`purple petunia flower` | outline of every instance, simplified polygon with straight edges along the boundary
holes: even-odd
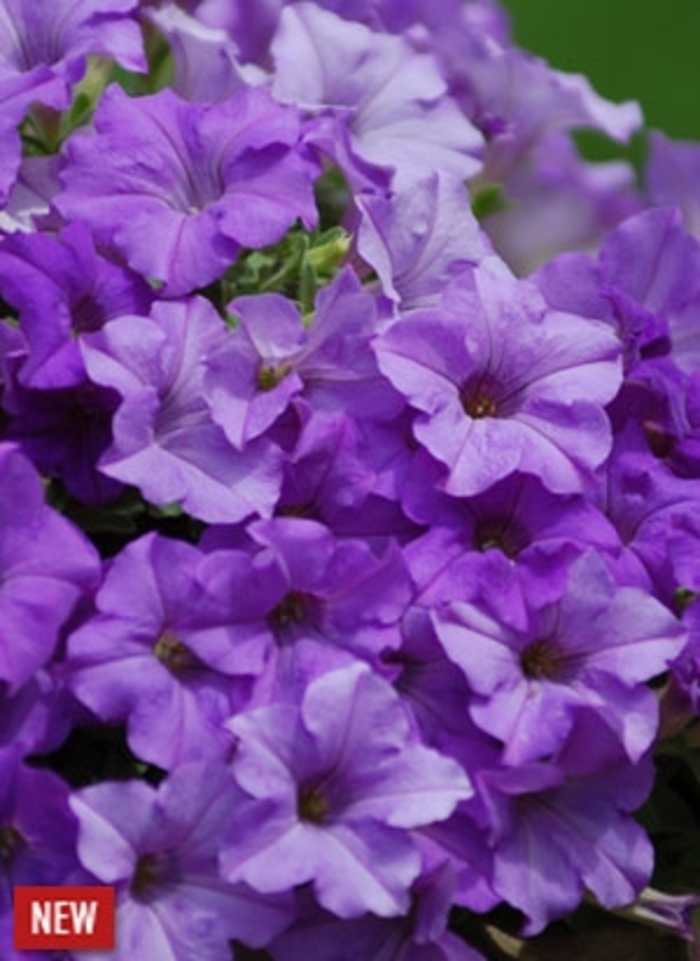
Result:
[[[7,681],[11,692],[30,679],[36,670],[46,664],[53,653],[62,627],[71,615],[78,601],[96,587],[99,574],[97,554],[81,533],[67,520],[44,503],[44,491],[37,472],[13,444],[2,443],[0,447],[0,680]]]
[[[320,115],[307,137],[323,151],[330,154],[352,182],[362,183],[366,177],[365,164],[396,169],[398,176],[410,180],[434,170],[442,171],[462,180],[478,172],[482,163],[477,159],[483,139],[447,93],[447,87],[431,54],[417,54],[404,38],[374,33],[363,25],[346,20],[312,3],[298,3],[284,8],[270,49],[276,66],[272,90],[280,101],[296,104]]]
[[[182,302],[158,302],[148,318],[126,316],[110,322],[96,333],[82,336],[81,345],[83,358],[91,380],[120,393],[122,401],[113,419],[113,444],[100,459],[99,468],[108,476],[139,487],[146,499],[156,504],[180,503],[192,515],[209,522],[233,523],[253,514],[269,516],[277,499],[281,478],[281,452],[266,438],[260,438],[241,452],[232,447],[221,428],[214,422],[203,395],[206,358],[226,341],[226,328],[210,303],[200,297]]]
[[[229,885],[218,874],[217,853],[229,823],[235,816],[240,793],[223,766],[199,762],[180,766],[156,789],[140,781],[97,784],[75,793],[69,802],[79,821],[78,854],[83,864],[100,882],[116,886],[118,938],[113,961],[131,961],[148,958],[175,961],[231,961],[230,939],[236,938],[253,947],[261,947],[287,926],[293,915],[291,898],[283,894],[264,897],[242,885]],[[97,961],[102,953],[85,955]]]
[[[174,76],[171,88],[184,99],[197,102],[210,103],[226,100],[248,85],[255,85],[265,80],[267,75],[252,64],[241,65],[238,58],[238,49],[226,32],[219,28],[207,26],[193,16],[188,16],[181,7],[169,3],[154,11],[148,11],[148,17],[168,41],[174,64]]]
[[[493,885],[499,895],[528,916],[525,934],[537,934],[551,921],[577,907],[586,889],[592,892],[603,907],[612,908],[630,904],[649,881],[653,864],[653,849],[641,826],[628,814],[642,805],[650,789],[653,772],[649,762],[633,766],[618,761],[593,770],[568,770],[568,777],[557,767],[535,763],[516,768],[482,772],[481,781],[491,810],[494,853]],[[589,731],[578,746],[578,754],[597,755],[596,731]]]
[[[307,961],[310,957],[317,961],[357,961],[361,958],[373,961],[484,961],[483,957],[459,937],[447,930],[447,916],[453,895],[454,879],[449,864],[444,864],[421,877],[413,884],[411,908],[405,917],[386,919],[370,915],[354,920],[341,920],[320,909],[309,899],[305,910],[292,927],[268,947],[269,954],[276,961]]]
[[[100,243],[114,248],[143,276],[165,282],[166,293],[177,296],[203,286],[220,276],[236,258],[242,246],[261,247],[278,241],[299,217],[308,229],[317,221],[312,184],[317,169],[299,149],[300,124],[296,110],[277,104],[263,89],[247,88],[220,104],[190,104],[166,89],[152,96],[130,98],[115,84],[105,91],[95,115],[95,131],[90,135],[73,135],[66,145],[66,165],[61,175],[66,189],[56,198],[56,205],[65,218],[87,221]]]
[[[649,155],[645,171],[646,188],[651,201],[656,206],[677,206],[681,211],[686,229],[696,237],[700,237],[700,148],[696,142],[670,140],[661,131],[651,130],[648,135]]]
[[[377,273],[384,293],[405,311],[434,303],[449,280],[486,257],[488,245],[471,210],[467,191],[459,180],[439,173],[433,173],[407,188],[394,190],[389,198],[375,192],[359,193],[354,199],[361,215],[357,231],[357,248],[360,255]]]
[[[147,285],[140,277],[100,256],[96,251],[93,240],[84,224],[68,225],[57,237],[37,233],[15,234],[0,245],[0,289],[3,299],[18,309],[20,327],[27,341],[28,355],[19,372],[20,381],[28,387],[57,388],[76,386],[85,380],[85,370],[77,341],[84,333],[97,330],[109,319],[126,314],[147,313],[153,298]]]
[[[262,892],[276,892],[312,881],[320,905],[342,918],[353,918],[369,912],[389,918],[406,912],[410,904],[409,887],[420,873],[420,857],[407,829],[448,818],[458,802],[472,793],[469,781],[458,764],[417,742],[405,712],[393,689],[363,665],[357,664],[323,675],[310,683],[300,706],[274,705],[234,718],[229,725],[240,742],[232,764],[233,775],[250,799],[243,805],[223,845],[222,873],[232,881],[242,880]]]
[[[536,478],[516,473],[495,484],[486,491],[469,499],[438,498],[429,486],[431,477],[425,477],[425,488],[412,494],[412,514],[419,521],[432,524],[429,530],[406,547],[405,556],[417,587],[414,603],[433,608],[445,602],[483,599],[510,625],[527,620],[522,601],[529,596],[545,601],[561,596],[571,564],[590,546],[616,557],[622,546],[615,528],[602,512],[580,495],[552,495]]]
[[[413,313],[376,338],[375,349],[383,372],[418,412],[413,429],[417,441],[448,469],[441,486],[450,495],[475,495],[514,471],[538,475],[546,487],[557,494],[581,492],[611,449],[610,427],[602,406],[613,398],[621,385],[619,344],[605,325],[568,314],[548,312],[535,287],[482,267],[458,278],[448,287],[438,308]]]
[[[620,443],[607,466],[605,477],[605,512],[615,526],[625,548],[615,572],[632,583],[637,582],[672,608],[676,590],[680,587],[696,590],[700,585],[697,559],[700,542],[700,479],[676,477],[664,463],[648,453],[625,450]]]
[[[5,436],[16,441],[43,474],[53,478],[59,478],[74,497],[88,504],[100,504],[115,500],[124,486],[100,472],[96,466],[100,457],[110,445],[112,416],[118,404],[116,391],[98,386],[86,379],[73,387],[54,389],[26,389],[17,382],[18,372],[12,362],[12,378],[5,386],[3,405],[9,417]],[[24,361],[23,352],[18,367]]]
[[[636,762],[652,743],[658,722],[657,699],[644,683],[663,672],[681,652],[687,638],[683,625],[660,603],[637,588],[617,588],[602,561],[592,550],[573,564],[565,591],[557,602],[541,604],[536,597],[527,597],[528,623],[523,629],[509,626],[474,604],[452,603],[432,613],[435,630],[449,658],[462,669],[475,695],[469,710],[477,726],[505,743],[504,763],[517,765],[541,759],[562,748],[579,714],[591,711],[616,734],[630,759]]]
[[[281,295],[271,294],[239,298],[228,306],[240,316],[240,325],[209,352],[206,361],[204,393],[214,418],[236,449],[245,450],[250,442],[262,436],[280,417],[294,400],[304,397],[311,409],[339,411],[381,419],[393,416],[401,408],[401,399],[380,374],[369,344],[376,329],[377,313],[374,299],[364,291],[352,270],[346,267],[317,297],[315,314],[309,323],[305,325],[296,307]]]
[[[15,954],[12,943],[11,927],[13,890],[16,885],[59,885],[77,881],[73,875],[82,874],[75,852],[77,821],[68,804],[68,787],[53,772],[36,770],[22,763],[19,748],[15,745],[0,749],[0,950],[7,961],[19,961],[25,954]]]
[[[264,663],[262,646],[242,636],[229,618],[228,582],[216,577],[216,565],[192,545],[151,535],[132,542],[112,562],[96,598],[97,613],[68,637],[67,668],[70,687],[79,699],[106,722],[127,722],[129,744],[137,755],[166,769],[182,761],[208,756],[223,757],[232,742],[222,723],[238,709],[247,692],[243,679],[260,674]]]
[[[36,76],[37,71],[49,67],[52,75],[64,82],[63,103],[50,105],[65,107],[71,102],[67,86],[80,80],[89,54],[101,54],[113,57],[126,70],[143,71],[147,69],[140,30],[133,17],[138,0],[3,0],[0,4],[0,77],[29,73]]]
[[[0,207],[4,207],[8,201],[12,189],[16,182],[22,158],[22,144],[17,128],[32,102],[41,101],[54,107],[62,106],[63,100],[63,92],[62,85],[47,68],[41,67],[29,74],[24,74],[3,76],[0,68]]]

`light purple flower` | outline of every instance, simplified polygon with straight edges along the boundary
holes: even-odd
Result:
[[[602,906],[610,909],[630,904],[649,881],[653,865],[653,848],[640,825],[628,814],[644,802],[651,786],[652,770],[646,762],[635,767],[618,763],[587,773],[566,777],[556,766],[533,764],[511,769],[482,772],[482,782],[491,806],[493,825],[491,841],[495,848],[493,884],[500,896],[527,915],[526,935],[538,934],[549,922],[572,911],[580,902],[586,889],[592,892]]]
[[[684,627],[663,605],[638,588],[617,588],[598,556],[591,551],[572,565],[566,589],[557,603],[538,604],[537,597],[527,598],[528,624],[524,629],[511,627],[493,616],[482,606],[454,602],[432,614],[435,630],[449,658],[462,669],[474,694],[469,712],[478,726],[504,743],[504,763],[517,765],[545,758],[562,748],[579,714],[591,711],[614,732],[630,759],[637,762],[653,741],[658,723],[657,699],[644,683],[667,670],[671,662],[680,654],[687,638]]]
[[[482,218],[482,226],[498,252],[516,273],[523,276],[561,251],[596,250],[609,230],[642,208],[642,200],[636,188],[634,167],[625,161],[589,162],[582,159],[568,133],[554,130],[542,137],[529,151],[526,159],[519,163],[508,178],[502,202],[496,211]]]
[[[138,4],[136,0],[2,0],[0,7],[0,77],[22,74],[37,76],[39,70],[49,67],[52,75],[62,81],[63,102],[52,106],[67,107],[70,102],[69,86],[82,78],[88,54],[100,54],[112,57],[126,70],[143,71],[147,69],[141,33],[133,15]]]
[[[438,173],[433,173],[409,187],[397,188],[388,197],[378,193],[358,193],[354,200],[361,216],[357,230],[357,248],[360,255],[377,273],[384,293],[404,311],[427,305],[437,300],[447,282],[465,269],[481,261],[489,249],[472,212],[466,187],[457,179]]]
[[[248,528],[249,535],[263,549],[256,558],[256,568],[272,561],[279,571],[276,586],[285,592],[276,601],[269,618],[273,632],[280,643],[289,643],[296,637],[306,637],[344,646],[356,652],[377,651],[396,642],[399,620],[410,599],[409,582],[401,552],[395,543],[389,543],[381,555],[376,555],[368,544],[359,539],[344,538],[336,540],[328,528],[306,518],[274,518],[268,521],[253,522]]]
[[[0,68],[0,207],[5,207],[16,182],[22,158],[22,143],[17,129],[31,103],[39,100],[56,108],[63,103],[63,86],[47,67],[40,67],[28,74],[24,74],[3,76]]]
[[[279,240],[298,217],[310,229],[317,220],[312,185],[317,169],[299,149],[300,124],[296,110],[279,105],[262,89],[247,88],[220,104],[193,104],[182,100],[167,88],[152,96],[131,98],[116,84],[106,90],[96,111],[94,133],[72,135],[65,147],[66,163],[61,175],[65,188],[55,203],[65,218],[85,220],[102,244],[113,247],[143,276],[165,282],[168,295],[179,295],[203,286],[220,276],[237,257],[241,247],[262,247]]]
[[[79,821],[78,854],[83,864],[100,882],[116,886],[116,920],[118,935],[113,958],[117,961],[132,961],[136,958],[166,959],[173,961],[229,961],[231,955],[230,939],[237,938],[255,948],[263,945],[288,925],[293,913],[289,896],[264,897],[242,885],[229,885],[218,874],[217,853],[228,824],[234,818],[240,793],[223,766],[196,762],[178,767],[156,790],[142,781],[103,783],[76,792],[69,802]],[[102,953],[86,955],[98,961]]]
[[[83,358],[92,382],[117,390],[122,399],[113,421],[113,444],[100,459],[99,468],[110,477],[138,486],[146,499],[156,504],[180,503],[189,513],[208,522],[233,523],[253,514],[270,516],[277,498],[281,480],[280,451],[263,437],[241,452],[232,447],[221,428],[213,420],[203,395],[206,357],[226,341],[225,326],[210,303],[199,297],[183,302],[161,302],[155,305],[149,318],[126,316],[109,322],[97,333],[84,335],[80,342]]]
[[[598,95],[584,76],[556,71],[544,61],[516,47],[507,36],[498,36],[493,30],[493,18],[465,17],[437,33],[435,44],[444,74],[466,113],[484,134],[487,144],[484,154],[485,168],[482,177],[485,182],[503,182],[526,157],[530,150],[553,129],[594,128],[616,140],[626,142],[642,124],[642,114],[637,102],[614,104]]]
[[[229,600],[226,583],[216,579],[210,560],[195,547],[151,534],[130,543],[111,563],[95,601],[97,612],[68,638],[66,671],[70,686],[77,698],[106,722],[127,722],[129,744],[135,754],[166,769],[182,761],[208,756],[222,757],[231,746],[231,740],[222,723],[238,709],[248,690],[240,680],[262,672],[264,649],[253,640],[241,636],[228,617]]]
[[[674,360],[687,374],[697,369],[700,359],[700,341],[696,332],[700,315],[700,243],[683,229],[679,212],[673,208],[660,208],[646,211],[628,219],[607,237],[596,260],[581,255],[569,254],[558,257],[539,271],[536,281],[550,305],[557,309],[578,312],[607,321],[617,330],[625,348],[625,366],[628,373],[634,371],[642,360],[664,356],[671,349]]]
[[[652,203],[657,206],[678,206],[682,212],[684,224],[689,233],[700,238],[700,147],[696,142],[672,140],[659,131],[653,130],[648,133],[649,153],[645,169],[645,180],[646,190]]]
[[[498,482],[486,491],[469,499],[437,498],[427,482],[420,501],[415,494],[411,503],[412,516],[422,523],[430,523],[430,529],[407,546],[405,556],[417,587],[414,603],[432,608],[446,602],[485,599],[510,625],[523,621],[523,598],[535,596],[542,600],[559,598],[565,585],[569,567],[590,546],[614,556],[623,548],[613,525],[603,513],[581,495],[560,496],[549,493],[536,478],[516,473]]]
[[[319,903],[340,917],[351,918],[370,912],[387,918],[405,913],[410,904],[409,888],[420,872],[420,856],[407,830],[448,817],[459,801],[471,795],[471,786],[458,764],[419,744],[412,733],[406,713],[392,689],[366,667],[358,664],[326,674],[309,684],[299,709],[291,705],[272,706],[234,718],[229,725],[240,741],[232,765],[233,776],[249,796],[223,845],[222,871],[229,880],[242,880],[262,892],[275,892],[312,881]]]
[[[481,267],[451,282],[438,308],[416,312],[397,323],[374,341],[381,369],[418,412],[413,429],[417,441],[448,469],[441,486],[450,495],[475,495],[516,470],[539,476],[547,488],[557,493],[581,492],[611,449],[610,427],[602,406],[616,395],[620,385],[619,346],[613,334],[602,324],[571,315],[547,311],[535,287]]]
[[[278,99],[319,113],[319,125],[310,128],[309,139],[333,157],[352,181],[363,181],[362,163],[394,168],[400,177],[411,180],[432,171],[442,171],[463,180],[480,170],[480,161],[476,159],[482,144],[481,137],[447,94],[447,87],[431,54],[416,54],[404,38],[374,33],[365,26],[341,18],[311,3],[298,3],[283,9],[271,49],[275,65],[273,92]]]
[[[225,31],[219,28],[207,26],[193,16],[188,16],[182,8],[168,2],[156,10],[147,12],[148,17],[167,40],[174,63],[174,77],[170,87],[180,96],[187,100],[211,103],[227,99],[249,85],[260,83],[266,79],[266,75],[254,65],[239,63],[237,47]]]
[[[401,400],[380,374],[369,344],[376,330],[377,314],[374,299],[362,289],[359,281],[350,268],[346,268],[326,287],[319,291],[312,320],[305,325],[297,309],[290,301],[278,294],[257,295],[234,300],[228,307],[240,317],[240,325],[210,351],[207,358],[204,393],[214,418],[236,449],[245,450],[250,442],[262,436],[280,417],[295,399],[303,397],[313,409],[340,411],[382,419],[393,416],[401,407]]]

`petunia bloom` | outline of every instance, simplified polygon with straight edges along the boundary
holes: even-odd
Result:
[[[139,487],[146,499],[156,504],[178,503],[193,515],[207,522],[234,523],[252,514],[271,515],[281,484],[280,451],[266,438],[260,438],[243,452],[232,448],[223,431],[213,420],[202,392],[206,357],[226,340],[225,326],[210,303],[200,297],[184,302],[158,302],[148,317],[126,316],[110,321],[99,332],[84,335],[81,341],[82,356],[92,381],[117,392],[122,399],[113,420],[113,443],[100,459],[99,467],[107,476]]]
[[[261,892],[276,892],[312,881],[319,903],[340,917],[351,918],[370,912],[389,918],[406,912],[410,903],[409,888],[420,872],[420,855],[407,829],[447,818],[459,801],[472,795],[470,783],[458,764],[419,743],[412,734],[407,714],[391,687],[361,664],[326,673],[309,684],[300,706],[274,705],[234,718],[229,726],[240,741],[231,767],[235,778],[248,797],[223,844],[222,869],[229,881],[244,881]]]
[[[217,858],[220,841],[235,814],[239,792],[223,765],[208,765],[202,761],[180,766],[156,789],[141,781],[106,782],[77,791],[69,802],[79,821],[77,852],[84,866],[101,882],[115,886],[118,941],[112,956],[116,961],[169,958],[173,961],[231,961],[230,939],[237,938],[254,947],[262,946],[288,925],[293,913],[291,898],[284,894],[266,898],[242,885],[228,885],[219,876]],[[97,960],[102,953],[89,954]]]
[[[11,691],[30,679],[36,670],[48,662],[59,640],[59,633],[80,599],[90,594],[96,586],[99,575],[98,557],[91,545],[71,523],[44,503],[44,492],[40,478],[31,464],[13,444],[2,443],[0,449],[0,680],[8,683]]]
[[[316,211],[312,188],[316,167],[299,148],[300,122],[295,108],[278,105],[263,89],[247,88],[220,104],[189,104],[167,89],[149,97],[131,98],[117,84],[106,89],[96,112],[92,134],[71,136],[65,147],[66,164],[61,176],[66,187],[55,202],[64,217],[88,222],[100,243],[117,250],[142,276],[164,282],[169,295],[178,295],[200,288],[220,276],[237,256],[242,247],[262,247],[278,241],[299,217],[308,229],[316,223]]]
[[[569,314],[547,311],[535,287],[481,266],[453,281],[437,308],[417,312],[401,320],[374,341],[381,370],[418,412],[413,429],[415,437],[447,470],[441,486],[450,495],[476,495],[516,470],[539,476],[546,487],[556,493],[580,493],[592,479],[592,471],[606,459],[611,447],[611,431],[603,406],[615,396],[621,383],[619,346],[614,334],[602,324]]]
[[[680,654],[687,639],[683,625],[659,602],[633,586],[617,588],[601,559],[592,550],[573,564],[565,590],[557,602],[538,604],[536,596],[528,598],[528,624],[523,628],[512,628],[474,604],[451,603],[433,613],[434,628],[449,658],[462,669],[475,695],[469,710],[477,726],[504,742],[504,762],[517,765],[545,758],[560,749],[569,736],[578,715],[592,713],[611,729],[631,760],[637,762],[653,741],[658,721],[657,700],[644,683],[667,670],[671,662]]]

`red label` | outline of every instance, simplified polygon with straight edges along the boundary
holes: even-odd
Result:
[[[14,888],[14,947],[19,950],[81,949],[106,950],[114,948],[115,940],[115,893],[113,887],[97,886],[28,886]]]

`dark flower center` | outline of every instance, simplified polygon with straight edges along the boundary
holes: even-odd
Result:
[[[508,557],[513,559],[530,544],[531,538],[525,527],[511,517],[496,516],[478,519],[474,531],[474,543],[477,549],[483,552],[493,549],[499,550]]]
[[[314,824],[321,824],[326,820],[330,811],[330,804],[327,798],[318,787],[311,785],[304,785],[300,787],[297,800],[297,806],[298,814],[300,819]]]
[[[476,419],[480,418],[497,416],[498,408],[493,398],[486,395],[478,395],[474,397],[463,398],[462,402],[466,413],[471,417]]]
[[[555,644],[549,639],[539,639],[528,645],[521,653],[520,662],[524,675],[529,679],[539,680],[544,679],[552,680],[561,675],[562,654]]]
[[[178,675],[202,665],[196,656],[171,630],[165,629],[157,640],[154,647],[154,653],[157,659],[174,675]]]
[[[502,404],[500,402],[500,397],[503,392],[499,385],[493,381],[491,377],[486,374],[481,374],[466,381],[460,391],[460,398],[463,409],[468,416],[474,419],[479,419],[487,417],[495,417],[503,414]]]
[[[8,864],[13,861],[20,849],[25,846],[26,842],[18,829],[11,825],[0,829],[0,864]]]
[[[103,327],[107,319],[104,309],[92,294],[85,294],[79,301],[71,306],[72,328],[74,335],[96,331]]]
[[[664,459],[668,457],[673,453],[675,446],[675,437],[660,424],[652,420],[645,420],[642,425],[646,439],[652,454],[658,459]]]
[[[262,363],[258,370],[256,383],[259,390],[266,392],[272,390],[282,382],[292,370],[292,365],[288,362],[276,365]]]
[[[296,625],[314,623],[318,613],[318,600],[310,595],[300,591],[290,591],[268,615],[268,623],[275,634],[279,637],[284,635],[293,629]]]
[[[172,858],[166,853],[147,853],[140,856],[135,868],[130,887],[130,893],[136,900],[147,900],[153,896],[155,889],[161,886],[171,878],[173,871]]]

